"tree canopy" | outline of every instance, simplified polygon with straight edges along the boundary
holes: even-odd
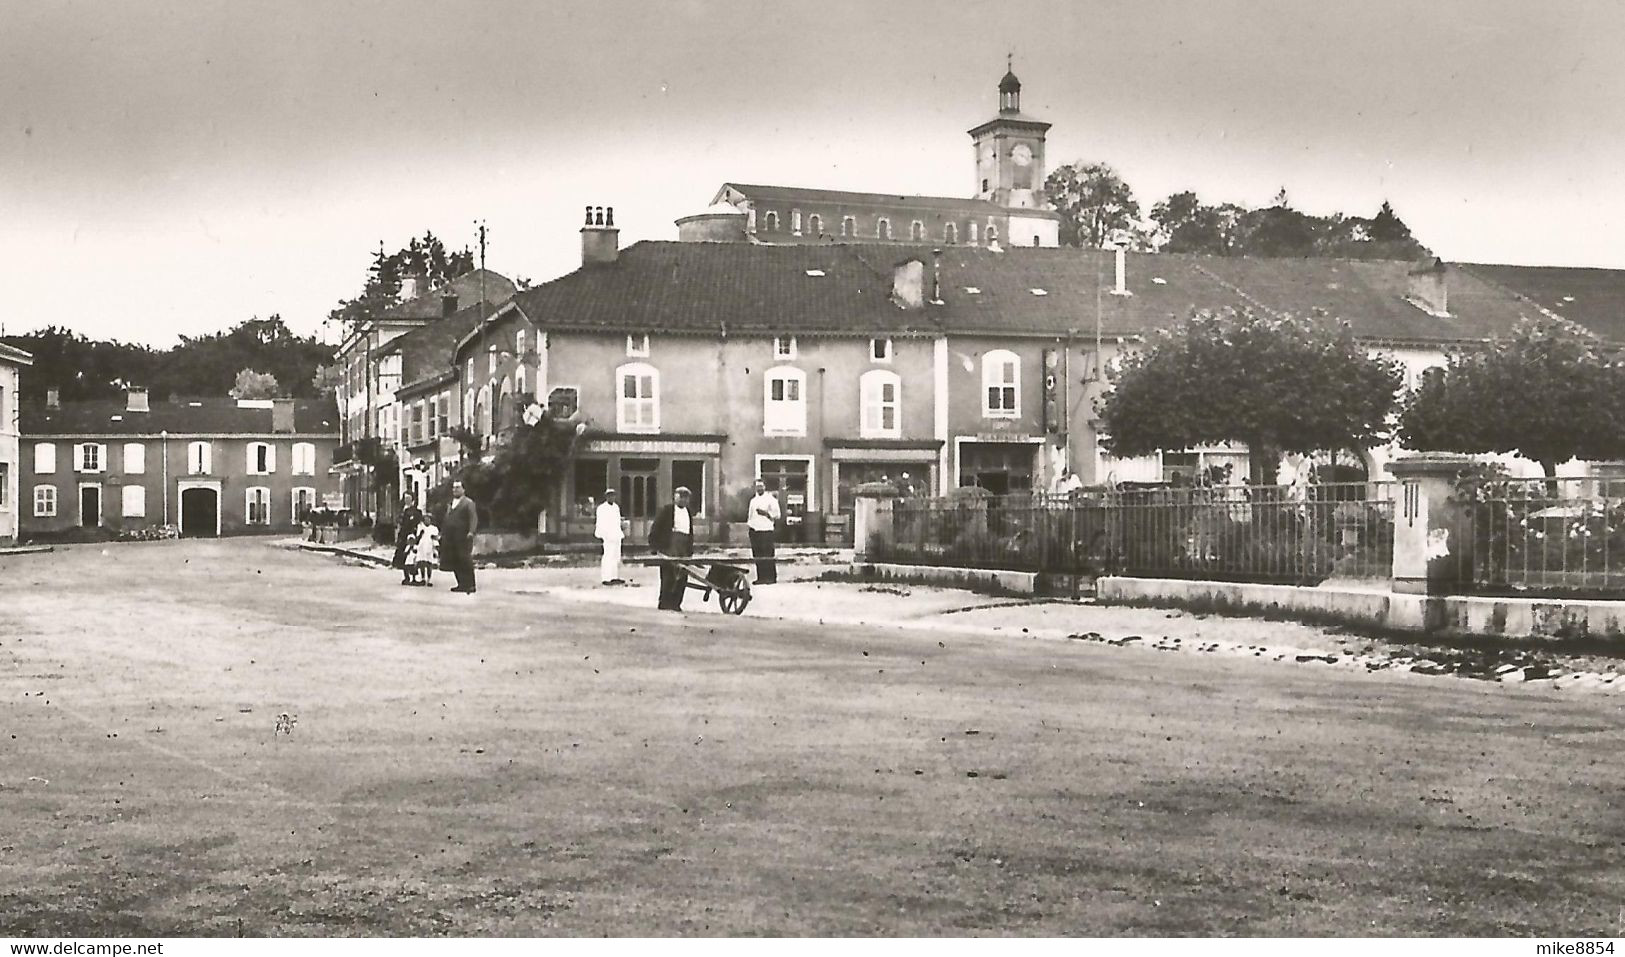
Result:
[[[1577,324],[1554,317],[1521,321],[1511,335],[1494,340],[1485,348],[1452,354],[1443,370],[1431,370],[1405,398],[1398,436],[1405,448],[1468,453],[1515,453],[1540,464],[1548,476],[1555,475],[1556,465],[1574,458],[1591,460],[1625,458],[1625,366],[1603,341]]]
[[[233,386],[229,393],[231,397],[239,399],[258,399],[275,398],[281,395],[280,387],[274,375],[258,372],[249,368],[244,368],[238,372]]]
[[[405,247],[386,255],[381,244],[374,258],[361,292],[357,297],[343,300],[329,312],[328,320],[342,323],[347,327],[382,309],[398,303],[403,279],[409,275],[422,275],[435,287],[470,271],[475,267],[474,254],[466,248],[460,251],[448,252],[442,240],[427,230],[422,238],[411,238]]]
[[[1159,250],[1224,256],[1327,257],[1378,260],[1416,260],[1430,254],[1414,237],[1386,200],[1372,218],[1335,213],[1319,217],[1293,208],[1283,188],[1268,207],[1250,209],[1230,203],[1207,205],[1192,191],[1176,192],[1154,206],[1149,217],[1154,225],[1153,236]]]
[[[316,339],[295,335],[277,314],[265,319],[252,317],[223,332],[197,337],[182,337],[178,345],[163,351],[142,345],[94,340],[55,325],[24,335],[6,337],[7,342],[33,353],[36,362],[22,378],[22,397],[33,402],[43,398],[48,389],[58,389],[64,401],[117,398],[128,385],[145,386],[156,400],[177,396],[225,396],[235,386],[238,372],[246,368],[262,371],[281,383],[291,384],[290,394],[306,398],[319,394],[312,380],[318,366],[332,359],[333,350]]]
[[[1143,348],[1127,355],[1110,375],[1110,390],[1096,403],[1106,432],[1102,444],[1114,455],[1129,457],[1211,443],[1240,442],[1249,447],[1252,484],[1274,484],[1280,454],[1366,449],[1386,442],[1389,416],[1404,377],[1398,362],[1368,355],[1348,324],[1321,317],[1261,317],[1250,311],[1197,312],[1185,321],[1157,333]]]
[[[1045,184],[1046,195],[1063,217],[1059,238],[1062,244],[1100,248],[1137,230],[1140,210],[1131,188],[1110,165],[1080,161],[1056,168],[1047,178]]]

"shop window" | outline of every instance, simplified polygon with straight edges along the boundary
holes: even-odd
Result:
[[[691,496],[690,505],[696,515],[703,515],[705,511],[705,464],[703,460],[674,460],[671,465],[673,490],[680,486],[690,488]]]

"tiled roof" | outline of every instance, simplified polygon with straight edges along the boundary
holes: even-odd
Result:
[[[401,382],[406,386],[437,375],[452,365],[454,360],[457,343],[478,326],[483,316],[495,314],[500,305],[475,303],[450,316],[431,322],[394,339],[379,350],[379,355],[399,352],[402,356]]]
[[[732,188],[748,198],[760,201],[870,205],[879,205],[956,211],[975,216],[1002,216],[1009,213],[1008,209],[988,201],[968,198],[869,193],[813,188],[725,183],[723,189]],[[1039,212],[1035,210],[1022,210],[1026,213]],[[717,199],[723,194],[719,191]]]
[[[129,412],[123,400],[64,402],[58,410],[47,409],[43,403],[30,403],[20,408],[21,430],[24,435],[150,435],[166,431],[172,434],[227,435],[272,435],[272,409],[238,406],[236,399],[210,398],[151,402],[149,412]],[[312,400],[300,399],[295,402],[295,432],[303,434],[337,434],[339,417],[332,399]]]
[[[487,269],[475,269],[411,300],[391,306],[374,317],[381,320],[435,319],[444,316],[442,298],[449,293],[457,295],[460,308],[480,302],[482,298],[488,303],[499,304],[507,301],[517,289],[514,283],[500,274]]]
[[[1462,264],[1461,269],[1498,285],[1544,308],[1583,325],[1604,338],[1616,342],[1625,342],[1625,270],[1575,267],[1543,267],[1485,264]]]
[[[1372,339],[1430,342],[1482,339],[1508,329],[1533,308],[1498,287],[1460,269],[1449,270],[1451,316],[1437,318],[1405,300],[1410,263],[1315,259],[1250,259],[1168,254],[1127,254],[1127,296],[1113,295],[1113,253],[1072,248],[1019,248],[997,253],[971,246],[760,245],[717,243],[641,242],[622,250],[615,264],[589,266],[519,294],[514,301],[532,321],[553,328],[716,334],[726,332],[869,334],[1006,333],[1040,335],[1092,334],[1098,302],[1101,331],[1107,336],[1142,335],[1203,309],[1247,306],[1267,312],[1309,314],[1319,311],[1349,321],[1360,335]],[[924,262],[927,296],[932,284],[933,249],[940,249],[940,303],[906,311],[891,300],[894,265],[912,257]]]

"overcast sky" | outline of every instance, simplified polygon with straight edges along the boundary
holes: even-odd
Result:
[[[675,238],[674,218],[703,208],[724,180],[969,196],[975,184],[967,129],[994,114],[1006,51],[1014,51],[1025,111],[1051,122],[1049,165],[1080,158],[1116,165],[1146,208],[1172,191],[1194,188],[1205,200],[1265,204],[1284,185],[1298,209],[1368,215],[1387,197],[1420,238],[1449,260],[1625,267],[1625,57],[1625,3],[1385,2],[1066,0],[1043,2],[652,0],[413,2],[195,0],[142,3],[0,0],[0,260],[6,285],[0,321],[12,333],[56,322],[87,334],[161,344],[278,312],[299,332],[314,332],[336,301],[358,293],[372,252],[430,228],[455,247],[471,243],[475,218],[489,223],[491,268],[543,282],[577,266],[581,207],[615,205],[623,242]]]

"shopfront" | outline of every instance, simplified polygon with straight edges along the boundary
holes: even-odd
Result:
[[[615,439],[590,439],[575,458],[564,492],[567,512],[562,533],[571,538],[592,537],[597,507],[606,489],[616,489],[623,517],[631,523],[631,539],[640,542],[647,538],[648,528],[659,508],[671,501],[676,487],[690,488],[690,503],[698,519],[708,524],[714,519],[716,491],[721,444],[719,439]]]

